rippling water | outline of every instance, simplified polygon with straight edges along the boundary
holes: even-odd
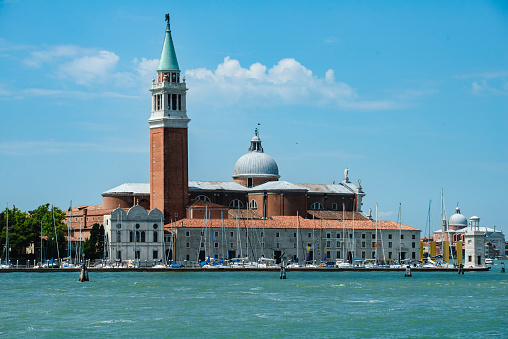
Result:
[[[0,336],[7,337],[204,337],[258,337],[262,336],[327,337],[508,337],[508,273],[501,273],[498,261],[490,272],[467,272],[463,275],[447,272],[413,272],[413,277],[405,278],[402,272],[287,272],[287,280],[280,280],[277,272],[89,272],[90,282],[78,283],[79,272],[45,273],[0,273]]]

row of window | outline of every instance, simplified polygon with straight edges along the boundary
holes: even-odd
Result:
[[[116,226],[117,229],[121,229],[122,228],[122,224],[121,223],[117,223]],[[158,229],[158,224],[153,224],[152,226],[154,230]],[[135,224],[135,228],[138,229],[142,228],[141,227],[140,224]]]
[[[146,232],[144,231],[136,231],[134,236],[134,231],[130,231],[129,234],[129,242],[146,242]],[[116,234],[116,242],[122,242],[122,238],[121,231],[117,231]],[[158,242],[158,231],[153,231],[152,234],[153,234],[152,241],[154,242]],[[134,241],[134,237],[135,235],[135,239]]]
[[[173,110],[173,111],[182,109],[182,105],[181,94],[168,94],[167,97],[168,110]],[[163,94],[157,94],[153,96],[154,103],[153,101],[153,105],[154,109],[155,110],[159,111],[164,109]]]

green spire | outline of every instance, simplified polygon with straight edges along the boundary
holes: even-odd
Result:
[[[161,55],[159,66],[157,72],[168,71],[179,71],[179,68],[174,47],[171,35],[171,32],[169,23],[169,19],[170,18],[166,17],[168,22],[165,33],[165,37]]]

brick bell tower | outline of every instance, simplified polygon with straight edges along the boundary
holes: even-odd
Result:
[[[167,25],[158,71],[157,81],[153,79],[151,88],[152,98],[152,106],[151,115],[148,121],[150,126],[150,209],[157,208],[164,212],[165,223],[185,217],[188,203],[188,124],[190,120],[186,113],[186,87],[185,78],[181,81],[179,68],[172,39],[169,20],[169,14],[166,14]]]

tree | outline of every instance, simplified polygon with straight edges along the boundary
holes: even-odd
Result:
[[[1,258],[6,258],[6,251],[5,244],[6,246],[7,226],[7,212],[8,216],[9,228],[8,230],[9,234],[9,243],[10,253],[19,253],[23,249],[29,246],[29,243],[27,243],[26,239],[29,235],[25,231],[23,226],[26,218],[26,214],[13,206],[12,208],[6,209],[0,214],[0,240]]]
[[[87,259],[96,259],[101,258],[104,250],[104,226],[97,223],[95,223],[92,227],[89,238],[84,241],[83,250]]]

